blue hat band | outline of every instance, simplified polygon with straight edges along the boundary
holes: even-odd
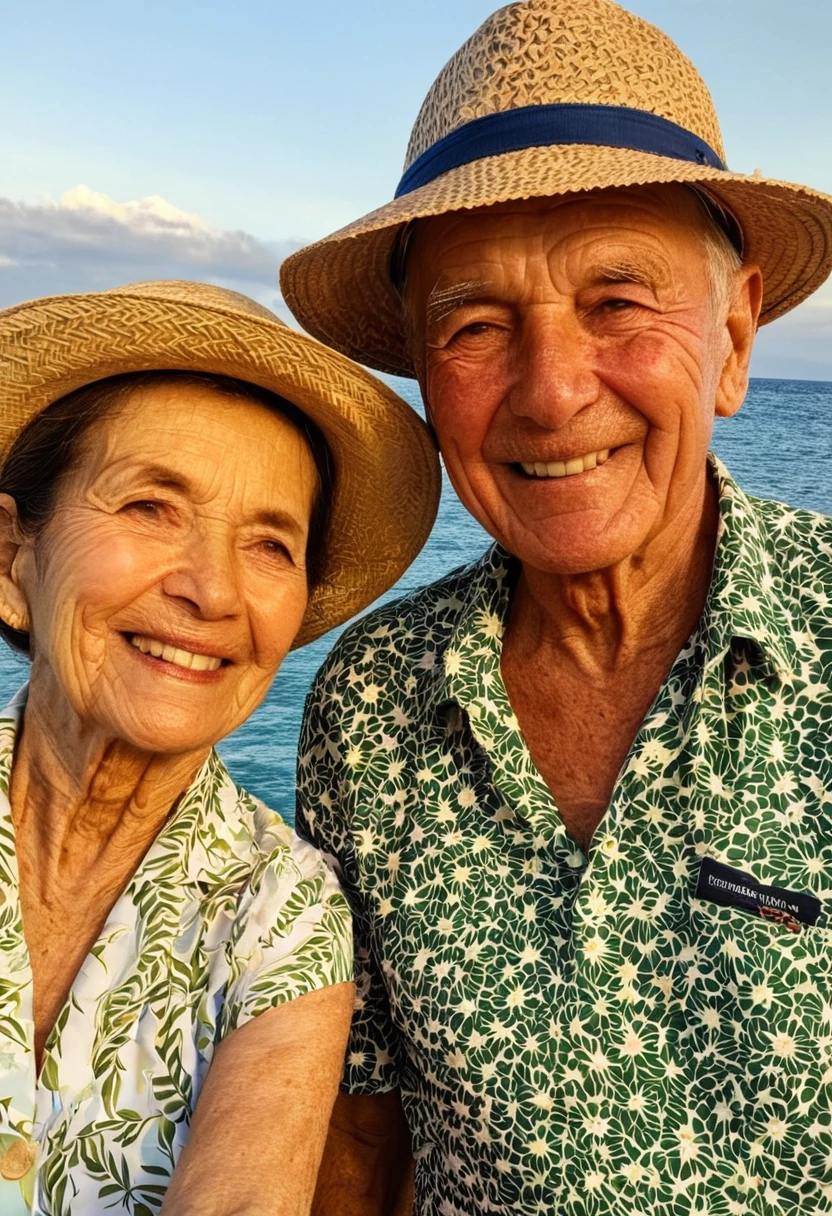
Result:
[[[559,145],[594,145],[630,149],[723,170],[727,167],[710,146],[685,128],[652,113],[628,107],[559,103],[548,105],[532,105],[486,115],[459,127],[430,147],[405,172],[396,191],[395,198],[409,194],[453,169],[480,159],[535,147]]]

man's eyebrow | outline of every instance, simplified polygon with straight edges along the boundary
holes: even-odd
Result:
[[[485,283],[479,280],[469,280],[445,286],[435,286],[429,294],[426,304],[426,318],[428,325],[435,324],[449,316],[457,309],[475,299],[482,297],[488,291]]]
[[[637,284],[653,289],[667,285],[670,279],[667,267],[656,261],[639,261],[622,258],[598,264],[591,269],[589,279],[593,286],[614,285],[625,283]]]

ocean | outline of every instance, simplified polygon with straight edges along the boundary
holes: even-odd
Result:
[[[717,420],[712,447],[747,492],[832,515],[832,382],[752,379],[746,403],[735,419]],[[292,822],[294,809],[293,783],[296,747],[304,698],[316,671],[339,634],[335,630],[313,644],[288,656],[263,704],[245,724],[220,744],[219,750],[235,779]],[[459,504],[449,484],[445,482],[438,517],[430,538],[416,562],[384,600],[394,598],[432,581],[483,552],[490,539]],[[26,662],[3,647],[0,651],[0,693],[7,701],[26,678]],[[417,386],[411,381],[391,381],[398,391],[421,410]]]

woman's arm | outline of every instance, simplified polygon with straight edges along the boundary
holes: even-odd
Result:
[[[313,1216],[408,1216],[412,1211],[412,1164],[409,1133],[402,1109],[398,1089],[378,1095],[365,1096],[340,1093],[334,1107],[312,1208]]]
[[[342,983],[308,993],[259,1015],[236,1030],[218,1047],[196,1106],[190,1136],[175,1172],[159,1216],[308,1216],[331,1113],[341,1075],[354,998],[354,985]]]

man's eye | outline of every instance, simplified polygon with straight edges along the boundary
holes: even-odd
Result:
[[[620,298],[614,298],[602,302],[601,307],[605,308],[611,311],[620,311],[629,308],[635,307],[634,301]]]
[[[466,337],[479,337],[491,333],[495,328],[491,323],[484,322],[473,322],[460,328],[454,335],[455,338]]]

